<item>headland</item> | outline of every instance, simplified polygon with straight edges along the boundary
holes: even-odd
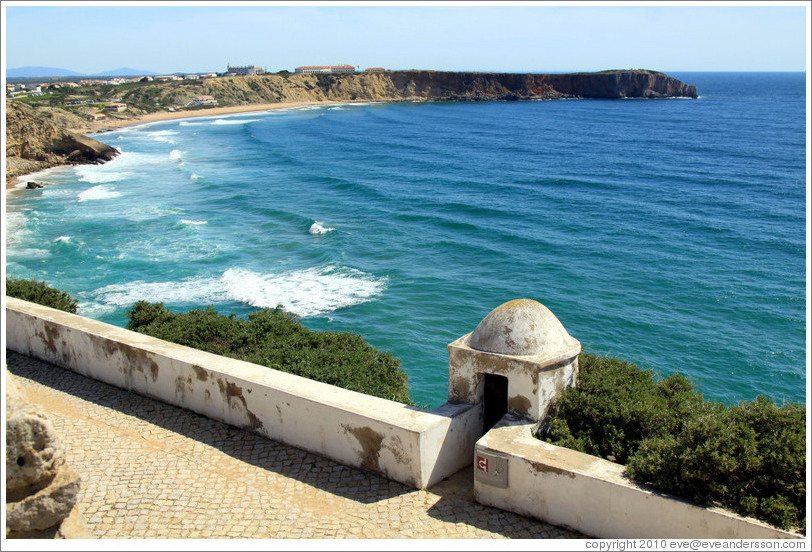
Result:
[[[272,74],[221,77],[165,82],[138,82],[117,87],[91,86],[81,87],[42,99],[6,100],[7,131],[6,168],[7,187],[17,185],[13,178],[58,165],[105,162],[117,154],[114,149],[82,134],[168,119],[221,115],[311,105],[356,102],[441,101],[517,101],[565,99],[698,98],[696,88],[658,71],[633,69],[561,74],[459,72],[416,70],[330,74],[292,74],[285,71]]]

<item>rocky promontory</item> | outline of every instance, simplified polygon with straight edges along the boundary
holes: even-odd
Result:
[[[120,153],[115,148],[86,136],[68,130],[61,121],[25,104],[6,101],[6,158],[7,164],[6,177],[12,177],[63,164],[81,164],[102,163],[111,159]]]
[[[190,100],[196,94],[210,95],[217,100],[219,106],[239,105],[243,103],[257,103],[307,101],[371,101],[436,100],[463,101],[541,100],[580,98],[632,98],[697,97],[696,87],[682,82],[661,72],[646,70],[615,70],[590,73],[570,73],[558,74],[455,72],[419,70],[404,70],[375,73],[331,74],[289,74],[281,73],[251,76],[213,78],[168,88],[164,85],[131,92],[129,99],[126,94],[121,100],[139,104],[146,96],[159,97],[179,103]]]
[[[429,99],[468,100],[538,100],[583,98],[600,99],[685,97],[697,98],[696,87],[682,82],[663,73],[645,70],[615,70],[593,73],[535,74],[410,71],[391,72],[390,77],[395,88],[403,95]]]

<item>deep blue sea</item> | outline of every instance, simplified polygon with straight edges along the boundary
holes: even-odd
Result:
[[[664,375],[680,371],[709,398],[731,403],[765,394],[780,400],[806,401],[806,224],[805,73],[674,73],[699,89],[699,100],[588,100],[516,102],[352,104],[161,122],[97,135],[124,153],[105,165],[50,169],[31,178],[48,187],[7,197],[7,275],[46,281],[80,299],[80,314],[124,327],[127,308],[139,299],[161,301],[178,311],[211,305],[221,312],[243,314],[282,303],[310,328],[355,332],[401,359],[416,402],[435,408],[447,395],[447,344],[470,331],[495,307],[513,298],[531,298],[546,304],[587,351],[621,357]]]

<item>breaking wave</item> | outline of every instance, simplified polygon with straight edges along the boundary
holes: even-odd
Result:
[[[382,294],[387,285],[387,278],[374,276],[355,269],[333,265],[277,273],[261,273],[238,268],[228,269],[219,277],[190,278],[178,281],[162,282],[150,282],[138,281],[125,284],[109,285],[92,292],[96,303],[118,307],[128,307],[140,300],[147,299],[151,301],[182,305],[196,305],[235,301],[259,308],[274,308],[280,304],[286,310],[304,318],[321,315],[340,309],[369,301]]]
[[[154,141],[167,143],[174,144],[175,140],[172,138],[178,135],[177,131],[167,130],[161,130],[147,133],[147,136],[152,138]]]
[[[122,196],[122,194],[104,185],[100,184],[84,191],[78,194],[78,201],[82,202],[94,200],[104,200]]]
[[[335,228],[331,228],[323,226],[322,222],[316,221],[309,227],[309,233],[312,235],[323,235],[335,231]]]
[[[260,119],[218,119],[209,124],[214,125],[238,125],[245,124],[258,121]]]
[[[332,265],[285,272],[280,274],[263,274],[241,269],[228,269],[220,279],[229,297],[234,300],[258,307],[271,308],[282,305],[286,310],[302,317],[315,316],[366,302],[381,294],[386,287],[386,278],[378,278],[354,269]]]

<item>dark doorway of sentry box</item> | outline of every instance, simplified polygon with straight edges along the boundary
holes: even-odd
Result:
[[[508,403],[508,379],[503,376],[491,374],[484,374],[484,390],[483,399],[484,411],[483,434],[487,432],[507,413]]]

